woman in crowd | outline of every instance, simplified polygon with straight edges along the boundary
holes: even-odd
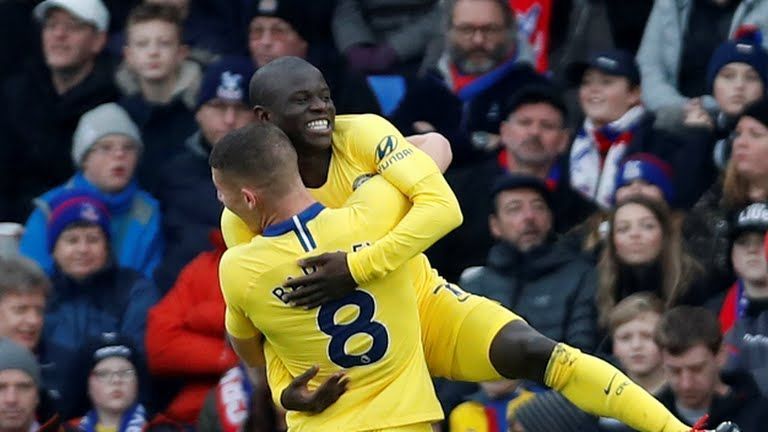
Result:
[[[684,237],[690,249],[707,269],[712,272],[713,282],[720,290],[725,290],[734,280],[730,264],[730,230],[729,215],[752,203],[768,200],[768,101],[762,99],[746,108],[737,123],[733,137],[733,148],[731,157],[726,166],[724,180],[713,185],[701,198],[686,218],[683,228]]]
[[[598,287],[596,297],[599,323],[604,327],[608,326],[610,312],[619,301],[637,292],[649,291],[655,293],[667,307],[682,303],[702,303],[709,292],[703,282],[703,268],[683,250],[679,233],[674,224],[668,208],[661,200],[635,196],[622,201],[610,215],[606,242],[598,266]]]
[[[118,266],[110,252],[110,218],[105,204],[83,191],[73,190],[60,196],[52,202],[52,212],[47,230],[48,247],[54,262],[52,295],[48,303],[44,319],[43,336],[40,345],[40,358],[45,367],[43,371],[44,383],[50,394],[56,396],[53,402],[64,419],[84,414],[83,400],[78,393],[82,351],[89,339],[114,332],[128,336],[143,360],[143,343],[148,309],[160,298],[153,284],[136,271]]]

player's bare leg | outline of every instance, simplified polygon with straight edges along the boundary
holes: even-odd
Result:
[[[521,320],[507,323],[498,333],[490,346],[490,361],[500,374],[508,378],[523,378],[544,384],[559,392],[582,410],[596,415],[615,418],[636,430],[646,432],[687,432],[693,430],[675,418],[661,403],[617,369],[605,361],[583,353],[578,350],[545,337]],[[737,432],[733,425],[722,424],[717,432]]]

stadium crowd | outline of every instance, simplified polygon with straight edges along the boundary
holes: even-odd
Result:
[[[111,432],[135,430],[284,431],[284,411],[273,404],[263,376],[243,366],[226,340],[218,267],[226,246],[219,227],[222,210],[207,161],[212,148],[228,133],[258,120],[249,103],[248,82],[256,70],[276,58],[294,56],[306,59],[325,75],[338,114],[374,113],[386,118],[407,136],[437,131],[451,142],[452,162],[444,175],[461,204],[465,222],[426,251],[433,265],[450,281],[510,308],[543,334],[614,363],[682,420],[694,425],[708,414],[708,428],[730,419],[745,432],[765,431],[768,425],[768,80],[768,0],[0,0],[0,299],[0,432],[72,430]],[[589,416],[549,389],[519,379],[476,384],[434,379],[446,420],[435,428],[448,432],[629,431],[616,420]]]

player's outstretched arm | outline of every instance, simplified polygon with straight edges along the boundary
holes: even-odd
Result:
[[[452,161],[452,151],[449,142],[443,135],[433,132],[423,134],[410,136],[406,138],[409,142],[427,154],[436,164],[439,168],[441,172],[445,172]],[[245,222],[232,212],[225,208],[223,210],[220,223],[223,236],[227,247],[233,247],[237,245],[247,243],[256,235],[260,233],[257,227],[251,227]]]
[[[378,116],[366,115],[365,119],[348,140],[355,140],[347,150],[351,158],[364,164],[372,171],[376,171],[412,201],[412,207],[394,229],[371,246],[352,253],[325,254],[320,257],[325,263],[310,274],[287,282],[286,286],[294,288],[304,287],[291,292],[286,300],[308,307],[318,306],[317,300],[323,297],[336,298],[361,285],[384,276],[425,250],[440,238],[461,224],[463,219],[458,201],[434,161],[424,153],[406,141],[390,123]]]
[[[434,161],[442,173],[446,171],[452,161],[453,156],[449,141],[442,135],[436,132],[431,132],[423,134],[407,136],[406,140],[425,153]]]

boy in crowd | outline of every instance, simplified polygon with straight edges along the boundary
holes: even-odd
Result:
[[[199,65],[187,59],[188,49],[182,40],[182,23],[179,11],[174,7],[150,3],[144,3],[133,9],[127,20],[124,52],[125,62],[116,75],[117,84],[123,94],[120,102],[140,129],[144,144],[144,150],[141,163],[138,167],[137,176],[143,186],[154,193],[160,167],[175,155],[183,152],[185,139],[197,129],[193,114],[202,75]]]

